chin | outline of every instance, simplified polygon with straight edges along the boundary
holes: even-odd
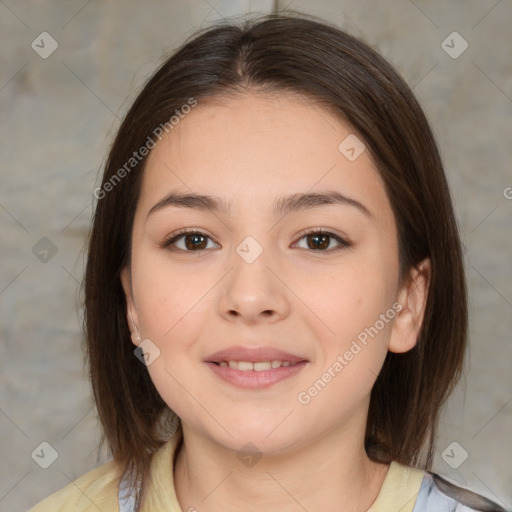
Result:
[[[278,432],[279,428],[273,431],[280,422],[275,422],[270,426],[261,426],[249,425],[239,424],[236,429],[228,429],[232,437],[223,430],[220,436],[213,436],[215,441],[227,448],[237,452],[257,452],[267,454],[279,454],[288,449],[293,443],[294,436],[284,428],[282,432]]]

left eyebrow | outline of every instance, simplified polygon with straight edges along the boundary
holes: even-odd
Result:
[[[285,215],[291,212],[301,211],[328,205],[338,205],[355,207],[367,216],[372,218],[372,215],[368,208],[358,201],[336,191],[329,191],[320,193],[300,193],[278,198],[274,201],[273,210],[274,215]]]
[[[302,211],[329,205],[334,205],[351,206],[356,208],[367,216],[373,218],[369,209],[360,202],[336,191],[329,191],[320,193],[298,193],[276,198],[273,203],[273,211],[274,216],[283,216],[291,212]],[[220,197],[202,194],[171,192],[153,206],[148,212],[147,217],[159,210],[168,207],[177,207],[188,208],[223,213],[228,213],[230,209],[230,203]]]

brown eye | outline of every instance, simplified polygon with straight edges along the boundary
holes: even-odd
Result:
[[[190,252],[198,252],[207,249],[208,240],[210,239],[209,236],[201,232],[195,231],[186,231],[173,235],[160,246],[163,248],[167,248],[171,250]]]
[[[299,240],[307,239],[306,246],[305,248],[315,251],[324,252],[329,252],[343,249],[350,246],[350,243],[337,235],[336,234],[324,231],[311,231],[303,234]],[[330,248],[331,243],[333,239],[338,245]]]
[[[208,249],[208,241],[212,239],[206,234],[198,231],[183,231],[172,235],[162,243],[161,247],[174,251],[191,252],[201,252]],[[332,252],[352,246],[350,242],[331,232],[317,230],[304,233],[299,240],[306,239],[306,247],[301,247],[311,251],[322,252]]]
[[[205,241],[207,237],[201,234],[192,234],[188,235],[181,235],[184,240],[184,244],[187,250],[205,249],[207,244]]]

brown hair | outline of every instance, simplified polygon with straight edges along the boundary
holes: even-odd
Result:
[[[371,394],[365,441],[367,453],[372,460],[388,463],[393,461],[427,470],[431,469],[439,410],[461,376],[467,336],[466,287],[459,236],[443,164],[429,124],[412,91],[391,65],[367,44],[337,28],[298,12],[291,15],[268,15],[244,21],[241,25],[224,24],[201,30],[179,48],[149,79],[122,122],[107,160],[93,220],[85,279],[85,330],[92,388],[103,430],[114,458],[132,463],[141,477],[146,476],[153,452],[167,441],[171,432],[168,421],[176,417],[157,392],[144,365],[135,356],[126,319],[126,302],[120,279],[121,268],[130,264],[131,232],[146,157],[139,161],[115,183],[111,180],[146,141],[155,139],[154,128],[168,122],[172,115],[192,98],[199,102],[245,91],[300,94],[338,114],[364,141],[383,179],[398,227],[401,278],[424,258],[431,258],[432,273],[423,325],[415,348],[401,355],[389,352]]]

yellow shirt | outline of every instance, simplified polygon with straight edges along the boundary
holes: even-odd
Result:
[[[118,462],[113,460],[83,475],[62,489],[49,496],[32,508],[29,512],[83,512],[88,511],[119,512],[119,485],[125,468]],[[420,470],[407,467],[396,462],[392,462],[377,498],[368,512],[412,512],[425,472]],[[180,436],[174,436],[154,454],[151,465],[151,479],[142,512],[182,512],[175,493],[172,462]]]

